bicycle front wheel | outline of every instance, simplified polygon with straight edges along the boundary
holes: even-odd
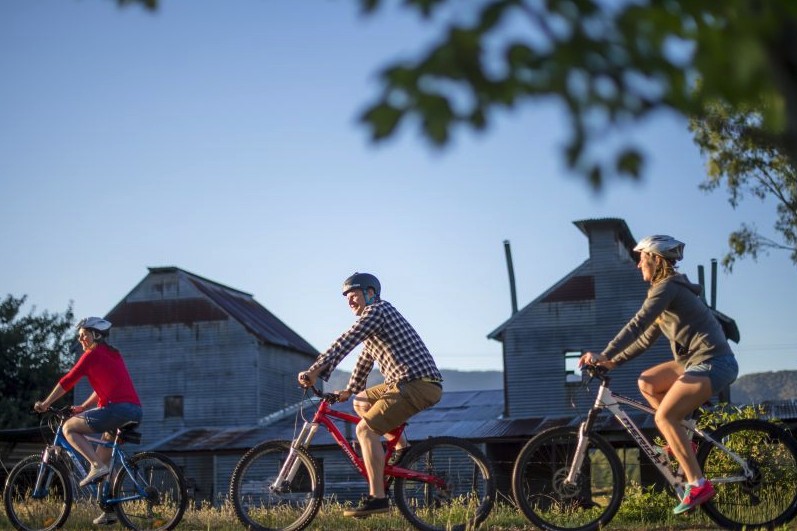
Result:
[[[711,434],[713,438],[745,461],[752,474],[744,480],[738,480],[745,476],[743,467],[722,449],[711,444],[701,444],[697,459],[705,477],[711,481],[716,491],[715,497],[709,502],[701,506],[711,519],[724,528],[737,529],[772,528],[789,522],[797,512],[797,442],[786,430],[772,423],[753,419],[733,421],[721,427]]]
[[[419,529],[427,531],[440,530],[461,530],[474,528],[488,516],[495,501],[495,476],[492,464],[476,446],[467,441],[452,437],[437,437],[414,444],[398,466],[418,472],[418,478],[396,477],[394,494],[396,505],[409,522]],[[429,480],[429,476],[441,480],[443,484],[437,485]]]
[[[3,496],[6,513],[12,525],[17,529],[24,531],[42,531],[60,528],[68,518],[72,503],[72,492],[67,469],[58,461],[43,464],[41,455],[33,455],[23,459],[10,472],[6,482]]]
[[[111,498],[125,500],[112,505],[121,522],[130,529],[143,530],[171,530],[181,521],[188,502],[185,481],[175,464],[164,455],[153,452],[144,452],[133,455],[129,460],[129,469],[122,467],[114,479]]]
[[[269,441],[256,446],[248,451],[237,464],[232,474],[230,488],[230,497],[239,520],[249,529],[261,531],[278,530],[294,531],[303,529],[310,524],[321,506],[324,488],[323,482],[314,459],[303,448],[296,448],[291,451],[291,444],[286,441]],[[281,483],[277,483],[277,478],[286,462],[290,471]]]
[[[513,495],[518,506],[526,517],[538,527],[549,530],[592,530],[606,525],[615,516],[624,495],[625,479],[623,466],[613,447],[602,437],[595,433],[588,433],[582,462],[575,483],[566,483],[575,456],[579,438],[579,428],[561,427],[545,431],[532,438],[524,447],[515,462],[512,479]]]

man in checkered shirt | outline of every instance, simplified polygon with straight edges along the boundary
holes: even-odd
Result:
[[[381,287],[377,277],[367,273],[355,273],[344,281],[343,294],[347,299],[349,306],[358,318],[352,327],[338,338],[316,361],[307,371],[299,373],[299,384],[304,387],[314,385],[319,377],[327,381],[334,369],[358,344],[363,343],[364,348],[357,361],[346,389],[339,392],[341,402],[355,394],[354,410],[362,419],[357,426],[356,431],[368,475],[370,496],[357,507],[346,511],[344,515],[359,517],[388,511],[389,507],[384,486],[384,451],[380,437],[408,420],[413,415],[437,403],[442,395],[442,377],[429,351],[415,330],[393,306],[380,298]],[[376,361],[378,363],[385,382],[366,389],[366,380]],[[402,436],[391,459],[391,464],[396,464],[409,446]]]

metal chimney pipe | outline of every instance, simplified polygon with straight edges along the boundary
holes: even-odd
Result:
[[[705,280],[704,267],[702,264],[698,266],[698,282],[702,289],[700,296],[704,303],[706,302],[706,291]]]
[[[717,259],[711,259],[711,303],[710,305],[711,309],[716,309],[717,285]]]
[[[512,309],[512,315],[518,312],[517,301],[514,271],[509,240],[504,240],[503,242],[505,250],[508,272],[510,286],[510,290]]]

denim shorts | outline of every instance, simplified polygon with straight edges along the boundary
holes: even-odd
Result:
[[[717,393],[725,388],[735,381],[739,371],[737,362],[734,355],[724,355],[722,356],[713,358],[689,367],[685,370],[685,374],[702,377],[709,377],[711,384],[713,393]]]
[[[118,428],[130,421],[140,422],[142,417],[142,410],[140,406],[130,403],[113,403],[100,408],[96,408],[84,411],[78,415],[84,418],[89,426],[97,433],[109,432],[112,433]]]

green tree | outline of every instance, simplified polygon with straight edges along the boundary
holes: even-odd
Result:
[[[511,108],[532,100],[558,102],[566,110],[571,128],[565,154],[569,167],[586,176],[597,189],[608,175],[641,176],[643,156],[635,146],[606,146],[602,139],[619,126],[642,121],[658,111],[671,110],[688,117],[703,110],[711,101],[720,100],[737,109],[763,99],[772,102],[761,124],[785,147],[785,154],[797,162],[797,3],[790,0],[701,0],[652,0],[611,2],[603,0],[486,0],[457,3],[452,0],[404,0],[404,4],[429,19],[448,17],[450,21],[437,43],[414,59],[395,61],[381,73],[382,92],[361,117],[376,140],[393,136],[403,119],[414,118],[433,145],[446,145],[453,127],[460,125],[484,130],[495,109]],[[377,12],[383,0],[359,0],[365,12]],[[462,8],[475,11],[471,15],[462,14]]]
[[[785,149],[779,142],[779,138],[768,133],[763,126],[763,114],[759,107],[746,110],[735,109],[723,102],[707,106],[704,112],[690,120],[690,128],[694,135],[694,140],[708,160],[707,179],[700,185],[705,190],[715,190],[724,185],[728,192],[730,205],[735,208],[746,195],[775,201],[777,214],[774,229],[778,236],[776,240],[760,233],[754,225],[744,224],[729,236],[730,251],[722,258],[722,265],[730,271],[736,260],[745,257],[757,258],[760,253],[774,249],[790,251],[791,261],[797,266],[797,167],[785,153]]]
[[[35,307],[26,315],[19,315],[27,297],[16,298],[8,294],[0,303],[0,429],[25,427],[37,425],[38,419],[29,414],[35,401],[46,396],[57,381],[72,364],[71,346],[74,342],[74,335],[71,330],[73,319],[71,304],[63,315],[45,312],[34,314]]]

